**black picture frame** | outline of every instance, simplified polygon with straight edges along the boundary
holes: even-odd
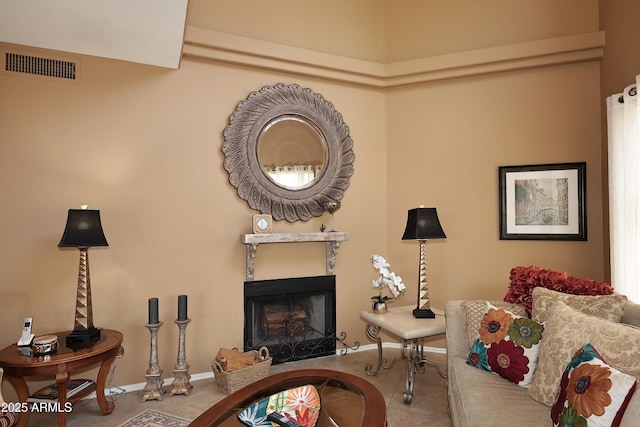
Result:
[[[500,240],[554,240],[587,241],[586,192],[586,161],[585,162],[567,163],[509,166],[498,167],[499,183],[499,206]]]

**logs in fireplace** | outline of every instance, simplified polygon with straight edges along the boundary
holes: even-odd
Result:
[[[305,331],[306,320],[307,318],[306,311],[301,309],[301,305],[286,306],[288,305],[264,305],[263,326],[265,335],[270,336],[303,335]]]

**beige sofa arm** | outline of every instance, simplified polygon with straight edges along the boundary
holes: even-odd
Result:
[[[635,326],[640,327],[640,304],[631,301],[627,301],[621,321],[623,323],[629,324]]]
[[[466,322],[466,317],[464,309],[462,306],[462,300],[450,300],[447,304],[445,308],[446,328],[447,354],[449,358],[461,356],[467,357],[469,349],[467,337]]]

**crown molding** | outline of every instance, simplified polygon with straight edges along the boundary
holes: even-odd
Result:
[[[275,43],[229,34],[187,25],[182,57],[254,69],[284,73],[382,89],[502,72],[598,60],[604,56],[605,32],[601,31],[514,44],[385,64],[336,55]]]
[[[197,27],[188,26],[185,32],[185,42],[183,46],[183,58],[192,58],[254,69],[258,69],[285,73],[376,87],[382,87],[384,82],[384,65],[379,63],[351,58],[244,37],[210,30]]]

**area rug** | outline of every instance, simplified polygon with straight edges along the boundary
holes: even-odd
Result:
[[[191,420],[152,409],[147,409],[115,427],[187,427]]]

